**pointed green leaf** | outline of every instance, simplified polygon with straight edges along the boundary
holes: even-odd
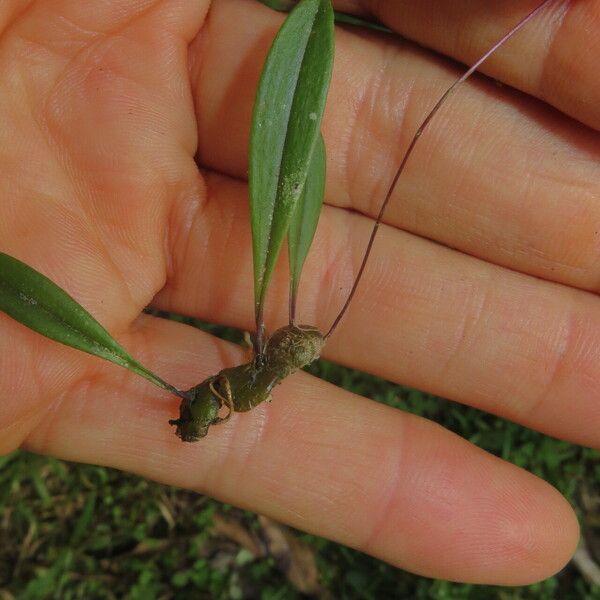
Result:
[[[377,22],[369,21],[365,19],[349,14],[338,11],[334,11],[334,17],[336,22],[346,25],[348,25],[370,29],[387,33],[393,33],[391,29]],[[261,3],[277,11],[284,12],[291,10],[296,3],[296,0],[257,0]]]
[[[315,234],[324,197],[326,173],[326,153],[324,141],[320,134],[313,153],[304,189],[291,220],[288,235],[288,242],[290,273],[290,283],[291,319],[294,321],[297,292],[302,269]]]
[[[395,33],[391,29],[377,22],[371,21],[349,14],[338,11],[335,11],[335,21],[340,24],[369,29],[385,33]]]
[[[330,0],[302,0],[287,18],[274,41],[264,66],[255,103],[251,133],[249,174],[253,244],[256,315],[260,325],[265,296],[282,243],[287,234],[290,220],[303,190],[312,154],[318,137],[332,70],[333,54],[333,13]]]
[[[23,262],[4,253],[0,253],[0,309],[17,321],[48,338],[120,365],[145,378],[161,388],[178,394],[178,390],[158,377],[132,358],[104,328],[100,323],[69,295],[49,279]]]

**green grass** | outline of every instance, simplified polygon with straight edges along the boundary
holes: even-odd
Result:
[[[156,484],[111,469],[67,463],[18,451],[0,459],[0,600],[12,598],[27,599],[123,598],[147,600],[173,598],[228,598],[293,599],[302,597],[281,573],[277,560],[267,552],[257,558],[233,539],[214,534],[213,521],[215,515],[224,515],[240,529],[260,540],[260,527],[256,516],[187,491]],[[556,486],[576,506],[582,482],[596,482],[594,494],[600,496],[597,483],[600,479],[600,453],[552,439],[481,412],[408,389],[324,361],[310,368],[314,373],[348,389],[436,421],[483,448],[537,474]],[[296,533],[315,550],[322,587],[321,598],[474,600],[561,599],[600,599],[600,588],[588,585],[572,565],[555,577],[534,586],[507,589],[455,584],[413,576],[363,554],[313,536]],[[600,517],[580,512],[587,531],[600,536]],[[239,339],[237,332],[217,330],[230,339]]]

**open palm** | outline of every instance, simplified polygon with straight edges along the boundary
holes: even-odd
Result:
[[[250,112],[260,67],[281,17],[251,0],[38,0],[11,0],[0,11],[0,250],[31,264],[67,290],[112,332],[135,357],[172,384],[185,389],[242,357],[243,351],[184,325],[140,314],[147,304],[245,328],[252,328],[252,275],[245,175]],[[463,91],[422,142],[399,185],[356,302],[325,350],[329,358],[499,414],[547,433],[586,445],[600,446],[600,301],[596,295],[600,273],[600,138],[600,78],[592,57],[599,44],[600,3],[557,3],[488,64],[489,73],[532,96],[481,79]],[[177,415],[178,401],[124,370],[48,341],[0,314],[0,452],[22,447],[64,458],[119,467],[162,482],[188,487],[348,544],[413,571],[444,578],[495,583],[526,583],[549,575],[567,560],[577,540],[577,522],[566,501],[545,482],[483,452],[432,423],[353,395],[301,373],[276,389],[274,402],[213,429],[201,444],[182,444],[166,422]],[[329,154],[327,204],[306,272],[300,302],[300,320],[327,329],[347,294],[379,203],[407,141],[426,111],[457,73],[449,61],[390,37],[340,30],[333,83],[324,128]],[[509,1],[487,2],[365,2],[337,3],[354,12],[376,7],[380,18],[411,39],[461,60],[471,59],[519,19],[523,11]],[[274,326],[285,322],[287,285],[284,269],[275,277],[267,322]]]

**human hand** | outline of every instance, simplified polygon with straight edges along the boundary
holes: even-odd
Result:
[[[0,249],[34,266],[71,293],[144,364],[182,389],[241,359],[241,351],[189,327],[139,314],[146,304],[244,328],[252,328],[252,277],[245,174],[250,112],[260,66],[281,17],[248,0],[222,0],[211,3],[184,0],[96,2],[93,10],[75,0],[41,0],[31,3],[13,2],[0,17],[1,114]],[[348,315],[325,349],[328,358],[488,410],[552,435],[598,447],[597,381],[600,377],[600,305],[596,295],[598,168],[599,84],[591,50],[598,35],[590,28],[595,2],[552,8],[553,19],[536,21],[487,65],[491,75],[556,105],[573,120],[531,98],[482,80],[463,89],[424,137],[396,191],[364,281]],[[550,575],[567,560],[578,538],[575,516],[561,496],[543,481],[483,452],[436,425],[348,393],[306,375],[295,376],[276,390],[274,403],[233,419],[196,445],[181,444],[166,421],[177,414],[178,401],[123,370],[45,340],[0,313],[0,452],[22,446],[66,459],[111,465],[160,481],[197,490],[364,550],[401,567],[436,577],[506,584],[526,583]],[[389,37],[343,32],[339,33],[334,79],[324,131],[329,152],[328,202],[303,281],[299,318],[326,329],[344,300],[383,193],[407,141],[430,105],[457,74],[450,63]],[[384,20],[407,36],[468,61],[519,19],[523,11],[507,2],[495,13],[485,4],[470,18],[463,3],[422,3],[408,11],[399,2],[378,3]],[[285,273],[280,273],[269,300],[269,323],[283,324],[287,306]]]

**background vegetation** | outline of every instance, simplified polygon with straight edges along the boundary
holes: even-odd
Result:
[[[287,600],[303,597],[365,599],[480,599],[484,600],[553,599],[600,600],[600,587],[587,582],[573,563],[549,580],[533,586],[510,589],[457,584],[418,577],[393,568],[373,558],[328,541],[290,530],[264,518],[186,491],[148,482],[135,476],[100,467],[73,464],[21,452],[0,458],[0,599],[155,599],[184,598]],[[312,372],[352,391],[439,422],[479,446],[537,474],[556,486],[578,509],[588,550],[600,561],[600,453],[558,441],[467,407],[391,384],[376,378],[322,361],[311,368]],[[210,330],[230,339],[239,340],[239,332],[211,326]]]

